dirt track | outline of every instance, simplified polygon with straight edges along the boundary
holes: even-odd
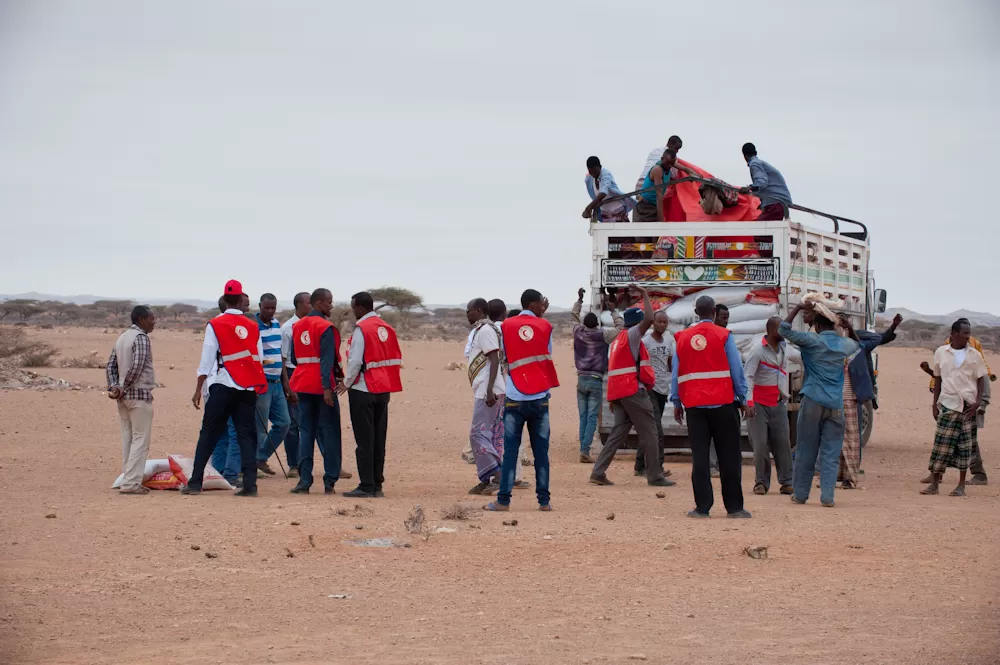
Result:
[[[470,396],[464,373],[442,370],[461,355],[461,343],[407,343],[404,393],[392,401],[385,499],[363,502],[374,514],[339,517],[334,509],[358,504],[343,497],[290,496],[291,480],[262,479],[259,500],[236,499],[222,491],[189,498],[172,491],[127,498],[107,488],[121,469],[116,410],[102,392],[5,392],[0,397],[0,500],[4,525],[0,545],[0,663],[308,663],[397,664],[686,662],[748,665],[754,663],[965,663],[983,665],[1000,662],[1000,451],[996,405],[980,438],[993,486],[970,488],[968,498],[918,496],[933,430],[926,384],[917,366],[928,352],[891,348],[882,354],[882,401],[860,491],[838,492],[836,509],[793,505],[783,495],[752,496],[752,469],[744,466],[744,488],[753,521],[726,521],[717,489],[716,519],[694,522],[683,515],[693,506],[687,464],[671,464],[678,483],[662,500],[620,460],[608,474],[619,484],[605,489],[587,485],[589,468],[577,463],[575,380],[568,343],[555,350],[563,386],[552,396],[552,514],[538,513],[533,493],[517,492],[511,513],[452,523],[439,519],[443,507],[467,501],[475,470],[459,460],[468,424]],[[176,331],[155,331],[153,349],[158,375],[152,456],[193,452],[201,416],[189,405],[201,337]],[[81,331],[41,331],[69,356],[109,350],[114,335]],[[424,505],[429,523],[458,529],[424,538],[407,535],[402,522],[416,503]],[[343,541],[382,535],[411,543],[410,548],[362,549]],[[58,377],[102,384],[103,370],[51,370]],[[769,546],[768,560],[751,560],[742,551],[750,543]],[[353,469],[353,442],[345,409],[345,457]]]

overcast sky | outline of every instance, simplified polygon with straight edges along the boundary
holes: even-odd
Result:
[[[567,305],[590,276],[590,239],[580,214],[588,200],[583,184],[585,158],[595,153],[626,189],[633,184],[649,151],[675,132],[684,138],[683,157],[735,184],[749,181],[739,146],[753,140],[763,158],[782,170],[797,203],[865,221],[872,230],[873,266],[893,305],[939,314],[962,307],[1000,312],[996,274],[1000,74],[1000,3],[993,1],[742,2],[474,1],[108,0],[0,0],[0,291],[215,299],[228,277],[241,278],[252,297],[271,290],[284,300],[301,290],[328,286],[339,300],[369,286],[398,285],[415,289],[433,303],[460,303],[476,296],[513,298],[530,286]]]

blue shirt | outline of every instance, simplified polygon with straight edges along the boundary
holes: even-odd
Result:
[[[745,404],[747,388],[741,356],[732,335],[730,333],[726,340],[724,348],[729,366],[736,400],[741,404]],[[676,408],[682,406],[678,389],[678,378],[680,365],[677,351],[677,347],[675,343],[672,359],[673,372],[671,378],[671,401]],[[710,405],[697,408],[717,408],[724,405]],[[714,323],[709,319],[704,319],[700,322]]]
[[[280,379],[282,369],[281,350],[281,340],[280,325],[276,319],[272,318],[269,325],[264,323],[258,313],[255,317],[258,324],[263,351],[263,366],[266,377],[271,380]]]
[[[521,402],[541,400],[550,396],[548,391],[541,393],[528,395],[520,392],[514,385],[509,373],[505,378],[505,397],[507,401]],[[528,310],[524,310],[517,316],[527,316],[536,317],[534,313]],[[549,344],[549,352],[551,355],[552,349],[552,342],[550,333]]]
[[[656,203],[658,191],[652,189],[656,186],[651,176],[651,169],[645,176],[643,184],[643,189],[648,191],[644,191],[640,194],[646,201],[655,205]],[[673,169],[664,169],[663,182],[664,189],[668,184],[671,178],[671,173]]]
[[[851,339],[842,337],[833,330],[829,330],[819,333],[794,331],[789,323],[782,321],[777,332],[785,339],[799,347],[805,372],[803,386],[800,393],[821,406],[835,410],[842,410],[843,404],[844,361],[859,349],[858,343]]]
[[[602,192],[608,198],[615,196],[620,196],[624,194],[617,184],[611,172],[607,169],[602,167],[599,179],[595,180],[589,173],[585,176],[585,185],[592,201]],[[598,209],[597,221],[603,221],[602,216],[613,220],[624,215],[634,207],[634,201],[630,198],[625,198],[620,200],[601,205]]]
[[[792,203],[792,199],[782,174],[772,166],[755,155],[748,163],[752,180],[751,190],[761,200],[761,207],[776,203],[781,203],[787,206]]]

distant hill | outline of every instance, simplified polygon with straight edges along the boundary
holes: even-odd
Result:
[[[200,309],[213,309],[218,306],[217,301],[211,301],[187,298],[163,299],[150,299],[97,296],[86,294],[68,296],[35,292],[14,294],[0,294],[0,301],[15,299],[26,299],[44,301],[55,301],[80,305],[88,305],[101,300],[128,300],[147,305],[169,305],[177,303],[182,303],[196,306]]]
[[[962,309],[943,315],[926,315],[904,308],[892,308],[887,310],[885,317],[890,318],[898,313],[908,320],[915,320],[949,326],[958,318],[967,318],[973,326],[984,327],[1000,327],[1000,316],[988,313]]]

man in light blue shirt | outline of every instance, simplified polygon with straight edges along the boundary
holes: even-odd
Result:
[[[592,201],[584,210],[582,216],[587,219],[594,217],[595,221],[604,223],[619,222],[628,222],[628,213],[634,206],[634,201],[630,197],[622,198],[606,203],[601,203],[607,198],[624,196],[624,192],[618,186],[611,172],[603,167],[598,157],[590,156],[586,163],[588,174],[585,178],[585,185]],[[597,215],[593,216],[596,209]]]
[[[752,185],[742,188],[741,193],[752,193],[760,199],[760,206],[761,214],[756,221],[780,221],[788,218],[788,207],[792,202],[789,190],[781,173],[775,168],[758,157],[754,143],[745,143],[742,149],[743,154],[749,168],[752,180]]]
[[[846,360],[859,348],[858,343],[837,333],[832,312],[822,306],[818,311],[812,301],[804,301],[790,311],[778,330],[780,336],[799,347],[805,374],[797,420],[797,431],[795,457],[793,467],[793,503],[804,504],[808,499],[817,461],[820,467],[821,504],[827,507],[834,507],[834,494],[844,433],[843,390]],[[804,312],[803,320],[818,332],[799,332],[792,329],[792,323],[800,311]]]

